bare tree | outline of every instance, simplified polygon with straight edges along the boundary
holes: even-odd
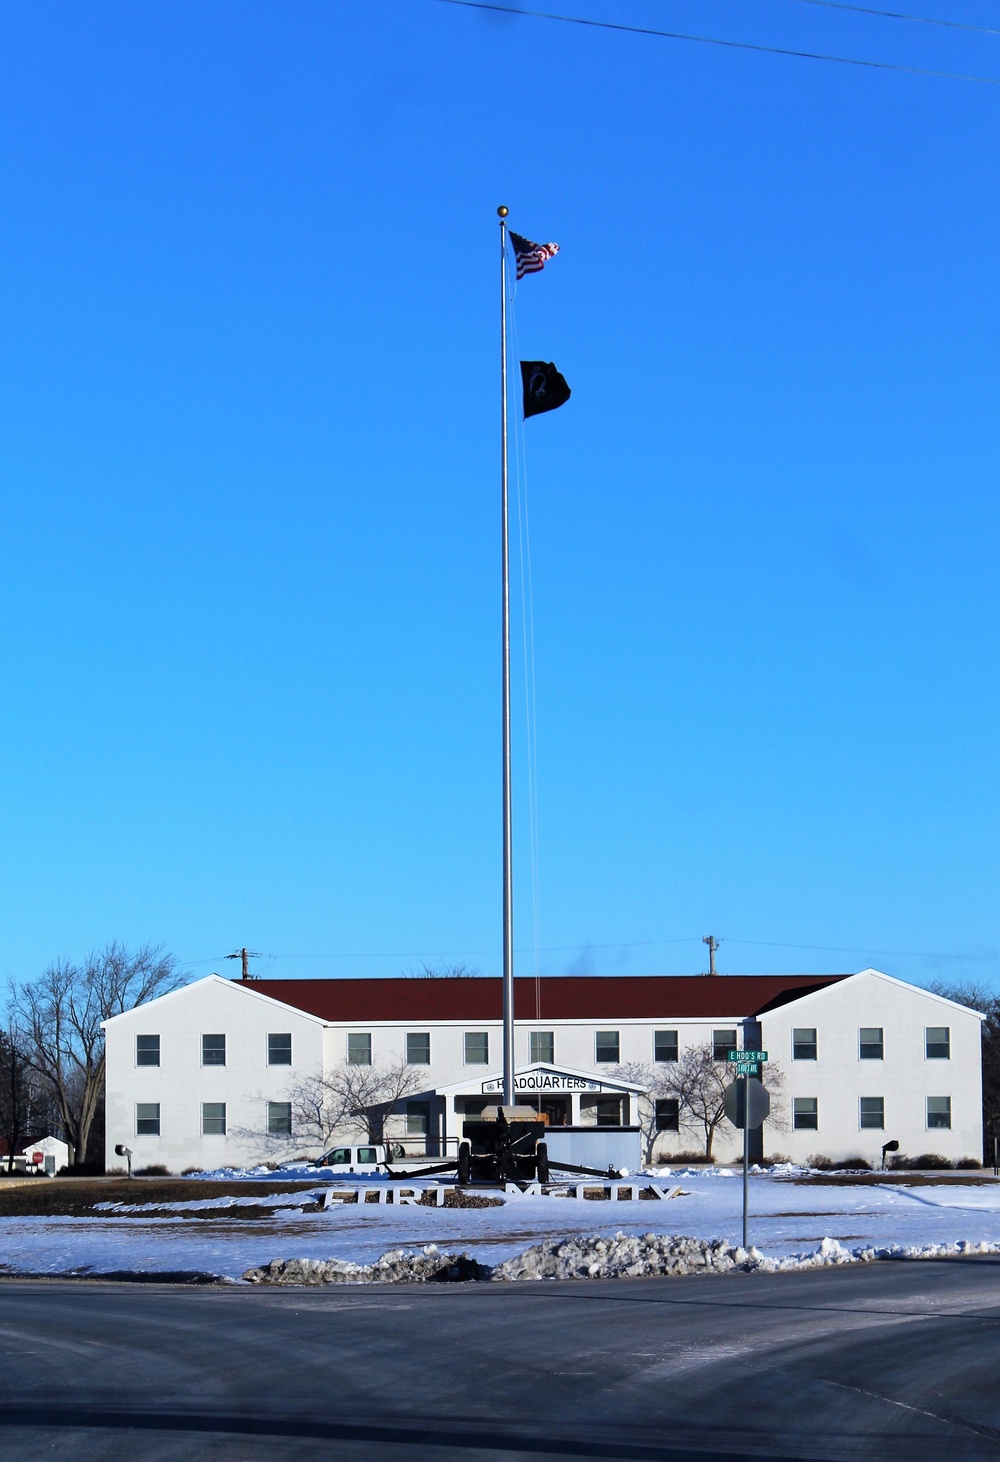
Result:
[[[11,1157],[20,1151],[23,1143],[31,1137],[40,1134],[47,1113],[44,1099],[40,1101],[35,1077],[22,1050],[16,1033],[12,1030],[0,1030],[0,1138]]]
[[[435,965],[423,961],[419,967],[407,967],[401,972],[405,978],[435,979],[452,978],[477,978],[482,973],[479,969],[461,962]]]
[[[296,1137],[327,1147],[336,1136],[359,1133],[372,1143],[384,1143],[388,1119],[402,1099],[423,1087],[424,1078],[401,1058],[383,1066],[346,1063],[293,1084],[288,1093],[292,1108],[293,1131]]]
[[[719,1127],[728,1121],[725,1114],[724,1099],[726,1089],[734,1079],[732,1068],[727,1062],[716,1059],[711,1044],[686,1050],[678,1061],[662,1064],[656,1083],[656,1095],[677,1099],[679,1126],[698,1132],[704,1142],[706,1160],[713,1160],[714,1140]],[[785,1125],[783,1104],[781,1099],[784,1086],[783,1073],[772,1067],[767,1073],[765,1083],[772,1100],[772,1110],[768,1122],[780,1131]]]
[[[58,1113],[72,1163],[86,1160],[90,1136],[103,1096],[105,1049],[102,1022],[181,985],[174,957],[148,945],[134,952],[114,941],[79,965],[64,961],[54,964],[38,980],[11,987],[10,1009],[20,1051]]]
[[[661,1071],[641,1062],[628,1062],[617,1065],[614,1075],[626,1082],[647,1088],[636,1103],[638,1123],[641,1132],[645,1165],[651,1165],[657,1140],[661,1134],[656,1125],[656,1099],[661,1096]]]

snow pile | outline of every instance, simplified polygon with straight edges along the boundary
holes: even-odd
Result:
[[[932,1259],[1000,1253],[999,1243],[961,1241],[951,1244],[870,1246],[848,1250],[835,1238],[825,1238],[814,1252],[771,1258],[752,1245],[745,1249],[723,1241],[648,1233],[642,1236],[619,1232],[613,1236],[591,1235],[545,1241],[491,1267],[465,1255],[441,1252],[434,1244],[419,1250],[393,1249],[370,1265],[341,1260],[287,1259],[244,1272],[245,1282],[293,1285],[480,1281],[509,1282],[556,1280],[667,1277],[694,1274],[770,1273],[799,1271],[896,1259]]]
[[[494,1267],[491,1278],[500,1281],[555,1279],[639,1277],[676,1275],[704,1272],[730,1272],[737,1268],[756,1267],[762,1257],[756,1249],[735,1248],[724,1241],[647,1233],[642,1236],[619,1232],[612,1237],[589,1235],[549,1241],[537,1244]]]
[[[348,1261],[303,1259],[276,1260],[263,1267],[246,1271],[242,1278],[251,1283],[270,1283],[296,1285],[313,1285],[335,1283],[451,1282],[490,1279],[492,1270],[463,1254],[457,1255],[442,1252],[432,1243],[418,1251],[390,1250],[373,1264],[361,1265]]]

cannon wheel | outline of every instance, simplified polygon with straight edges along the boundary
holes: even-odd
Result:
[[[457,1169],[457,1177],[459,1185],[467,1185],[471,1180],[471,1147],[469,1142],[463,1141],[459,1147]]]
[[[540,1140],[536,1145],[536,1176],[539,1183],[548,1183],[550,1179],[549,1160],[548,1156],[547,1143]]]

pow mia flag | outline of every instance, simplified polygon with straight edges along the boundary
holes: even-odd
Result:
[[[553,363],[537,361],[520,361],[523,385],[523,410],[525,419],[561,407],[570,397],[571,391],[566,382]]]

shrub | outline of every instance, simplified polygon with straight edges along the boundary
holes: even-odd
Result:
[[[923,1153],[913,1160],[912,1167],[916,1169],[941,1170],[952,1168],[952,1163],[947,1157],[936,1153]]]
[[[791,1163],[793,1160],[787,1155],[776,1152],[764,1159],[764,1166],[771,1166],[780,1164]]]
[[[662,1160],[666,1165],[714,1164],[716,1158],[707,1159],[703,1151],[685,1150],[677,1153],[665,1155]]]
[[[835,1165],[832,1159],[824,1154],[819,1153],[808,1156],[807,1165],[811,1168],[821,1171],[827,1171],[832,1169]]]
[[[841,1171],[855,1170],[868,1171],[872,1171],[872,1164],[860,1156],[851,1156],[843,1160],[830,1165],[835,1169]]]
[[[187,1176],[196,1174],[200,1174],[205,1171],[203,1167],[199,1166],[189,1166],[182,1170],[182,1175]]]
[[[958,1160],[955,1164],[956,1168],[962,1170],[981,1169],[982,1165],[975,1157],[967,1156]]]
[[[907,1154],[900,1152],[888,1155],[888,1168],[894,1170],[905,1170],[913,1167],[913,1160]]]
[[[160,1177],[165,1177],[170,1176],[170,1171],[165,1165],[153,1164],[140,1169],[135,1170],[135,1176]]]

